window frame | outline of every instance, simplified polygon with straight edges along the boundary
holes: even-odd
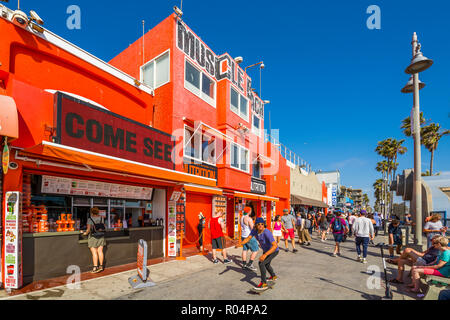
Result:
[[[153,85],[152,89],[156,89],[161,87],[171,82],[171,60],[170,49],[168,49],[144,64],[140,68],[140,79],[141,83],[142,83],[150,87],[152,87],[150,85],[145,83],[144,80],[144,73],[143,69],[147,66],[152,63],[154,64],[153,67],[154,72],[153,73]],[[168,63],[169,68],[168,73],[168,81],[161,84],[162,85],[156,86],[156,76],[157,70],[156,65],[156,61],[160,58],[166,54],[168,54],[169,64]]]
[[[250,121],[250,114],[251,114],[250,110],[250,106],[249,99],[243,95],[230,83],[230,110],[244,120],[249,123]],[[231,99],[232,90],[234,90],[238,95],[238,108],[237,112],[232,108]],[[241,98],[243,98],[246,100],[247,104],[247,116],[243,116],[241,113]]]
[[[251,165],[250,160],[250,154],[249,149],[246,148],[234,142],[230,142],[230,150],[229,154],[230,158],[230,167],[233,169],[250,174],[250,169]],[[233,166],[232,163],[232,153],[233,146],[237,146],[238,154],[238,158],[237,156],[238,162],[238,167]],[[242,152],[247,152],[246,160],[247,170],[243,170],[242,167]]]
[[[217,81],[213,78],[209,76],[209,74],[200,68],[196,66],[196,64],[190,59],[186,56],[185,56],[183,80],[184,88],[213,107],[216,108],[217,102]],[[188,63],[195,69],[200,72],[200,85],[199,92],[195,92],[187,86],[186,85],[187,80],[186,79],[186,63]],[[214,99],[210,97],[206,94],[203,91],[203,76],[206,76],[213,84],[214,82]]]
[[[258,117],[255,113],[252,113],[252,132],[259,137],[261,137],[261,125],[262,119]],[[259,121],[259,128],[257,128],[254,124],[255,116]]]
[[[204,143],[203,137],[206,136],[213,138],[212,137],[199,129],[196,134],[201,134],[201,138],[200,145],[197,149],[199,148],[199,158],[196,158],[186,154],[186,144],[187,140],[186,137],[186,133],[187,129],[191,130],[193,134],[195,131],[195,129],[185,124],[184,126],[183,139],[183,157],[192,160],[196,162],[213,166],[216,166],[217,162],[217,140],[214,141],[215,158],[213,163],[206,161],[203,160],[203,141]],[[195,136],[191,139],[195,139]]]

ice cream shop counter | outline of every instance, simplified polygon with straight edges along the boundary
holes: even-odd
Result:
[[[91,253],[87,245],[87,237],[83,236],[79,231],[70,231],[66,232],[55,232],[23,233],[23,274],[24,284],[33,282],[67,275],[67,268],[70,266],[79,266],[82,273],[91,270],[93,265]],[[164,226],[150,226],[107,231],[105,235],[107,245],[104,249],[105,259],[105,268],[136,262],[138,243],[140,239],[147,241],[148,247],[148,259],[164,257]]]

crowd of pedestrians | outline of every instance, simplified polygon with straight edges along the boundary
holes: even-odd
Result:
[[[397,217],[388,222],[378,213],[369,214],[365,209],[357,212],[346,212],[338,208],[327,212],[320,211],[316,212],[292,211],[285,209],[282,215],[275,216],[269,230],[264,219],[256,216],[251,207],[245,207],[240,222],[242,254],[242,266],[243,270],[258,271],[253,264],[261,247],[263,252],[258,261],[261,283],[253,289],[259,291],[267,290],[271,282],[275,282],[277,278],[272,263],[281,250],[289,253],[292,246],[292,253],[298,252],[296,245],[296,232],[298,240],[297,244],[301,246],[311,246],[313,232],[316,232],[321,242],[327,242],[328,235],[332,235],[334,243],[334,251],[330,253],[332,257],[341,257],[341,244],[353,236],[357,255],[355,261],[367,264],[369,245],[375,245],[374,240],[385,227],[385,223],[389,224],[384,232],[389,244],[389,258],[386,262],[397,265],[398,270],[397,276],[389,281],[396,284],[404,284],[404,276],[405,266],[411,266],[411,272],[407,275],[411,279],[410,290],[418,293],[420,275],[435,275],[445,277],[450,277],[450,251],[448,247],[448,239],[444,236],[447,229],[442,226],[440,215],[435,215],[429,218],[424,228],[428,241],[428,249],[422,252],[407,248],[403,250],[403,237],[401,223]],[[216,250],[221,248],[225,263],[231,262],[227,257],[224,245],[224,226],[222,217],[213,217],[211,226],[213,246],[213,261],[217,264]],[[403,225],[411,226],[411,217],[407,216]],[[395,259],[394,250],[399,256]]]

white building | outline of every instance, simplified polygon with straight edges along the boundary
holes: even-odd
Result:
[[[337,171],[320,171],[316,172],[316,176],[318,180],[322,183],[323,181],[326,185],[327,189],[327,203],[329,207],[338,205],[337,204],[337,197],[340,187],[340,174],[339,170],[335,170]]]

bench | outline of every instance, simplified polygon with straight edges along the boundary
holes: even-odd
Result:
[[[428,287],[427,293],[426,294],[423,299],[424,300],[438,300],[439,293],[447,287],[450,286],[450,278],[443,277],[430,275],[427,275],[423,277],[423,278],[426,283]]]

